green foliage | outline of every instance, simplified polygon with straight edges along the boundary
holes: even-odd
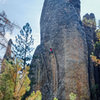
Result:
[[[27,62],[31,60],[32,56],[31,57],[31,53],[33,50],[33,44],[34,40],[32,36],[32,30],[29,23],[26,23],[25,27],[24,25],[23,28],[22,30],[21,28],[20,35],[17,35],[16,38],[16,44],[14,44],[14,48],[13,49],[14,53],[18,59],[24,60],[23,61],[24,68],[25,66],[27,63]]]
[[[55,96],[54,100],[58,100]]]
[[[70,93],[69,98],[70,96],[70,100],[76,100],[76,93],[75,95],[72,91],[72,93]]]
[[[96,35],[99,41],[100,41],[100,30],[99,28],[96,32]]]
[[[5,61],[5,62],[7,66],[5,70],[1,75],[0,73],[0,91],[2,95],[2,97],[0,97],[0,100],[13,100],[13,97],[14,85],[12,78],[11,72],[13,68],[12,67],[9,63],[8,65],[8,62]]]
[[[13,61],[12,60],[8,62],[9,61],[4,60],[3,65],[5,65],[5,69],[0,75],[0,100],[21,100],[23,96],[26,92],[27,91],[31,90],[30,89],[30,85],[29,87],[30,81],[30,80],[28,76],[29,72],[29,67],[25,67],[25,68],[23,71],[22,69],[20,61],[16,60],[16,63]],[[28,100],[42,100],[42,96],[40,91],[37,91],[36,93],[33,91],[30,96],[25,99]]]
[[[3,63],[5,63],[5,68],[4,72],[0,74],[0,93],[1,97],[0,95],[0,100],[21,100],[22,96],[27,92],[25,91],[29,91],[30,87],[29,85],[30,83],[30,79],[29,81],[28,75],[29,67],[26,67],[23,71],[22,68],[19,62],[17,60],[16,63],[11,64],[9,60],[9,62],[5,60]]]
[[[100,29],[96,30],[96,35],[97,39],[95,44],[94,45],[94,49],[95,49],[91,56],[92,61],[94,62],[96,66],[100,65]]]
[[[93,19],[89,19],[91,18],[87,19],[85,16],[82,21],[84,25],[91,27],[95,27],[94,28],[96,27],[96,23],[95,18]]]
[[[33,90],[33,94],[32,92],[30,96],[25,99],[27,100],[42,100],[42,96],[40,91],[37,91],[36,94]]]

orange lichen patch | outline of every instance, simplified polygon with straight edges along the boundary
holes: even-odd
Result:
[[[57,93],[57,86],[58,88],[57,83],[58,85],[57,80],[57,67],[55,55],[51,55],[51,64],[53,77],[53,90],[56,95]]]
[[[96,63],[96,65],[100,65],[100,59],[99,59],[95,56],[92,55],[91,57],[92,61]]]
[[[87,73],[85,65],[86,66],[85,64],[81,62],[82,63],[76,63],[78,62],[71,64],[70,63],[70,67],[66,70],[68,70],[68,72],[66,72],[66,77],[65,82],[66,86],[65,84],[67,99],[65,100],[71,100],[68,98],[68,94],[70,94],[72,92],[76,94],[77,95],[77,99],[75,100],[84,100],[87,96],[88,99],[86,99],[87,100],[91,100],[89,98],[89,92],[88,93],[89,89],[88,83],[87,76],[88,78]]]
[[[100,30],[99,28],[96,32],[96,36],[100,42]]]
[[[91,58],[93,62],[97,62],[97,57],[92,55]]]
[[[80,96],[82,95],[81,90],[82,87],[80,82],[77,80],[77,90],[78,96],[78,100],[80,100]]]
[[[97,63],[100,64],[100,59],[98,59]]]

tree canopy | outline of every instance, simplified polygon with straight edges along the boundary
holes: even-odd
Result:
[[[33,50],[33,44],[34,40],[32,36],[32,30],[29,23],[26,23],[25,27],[24,25],[23,27],[20,31],[20,35],[19,33],[16,37],[16,43],[14,45],[14,53],[17,58],[23,60],[23,65],[25,68],[25,64],[26,65],[29,60],[30,62],[32,55],[31,57],[31,53]]]

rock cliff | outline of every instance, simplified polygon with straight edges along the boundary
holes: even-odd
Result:
[[[89,88],[88,81],[88,74],[87,61],[88,55],[87,50],[86,35],[83,28],[80,18],[80,0],[45,0],[42,12],[40,25],[41,35],[41,43],[37,48],[34,54],[33,59],[31,63],[30,73],[29,76],[32,82],[31,83],[31,91],[40,89],[42,93],[43,97],[43,100],[53,100],[53,97],[57,97],[60,100],[69,100],[69,96],[72,92],[77,95],[77,100],[90,100]]]
[[[83,19],[82,23],[83,21],[84,30],[86,34],[86,38],[88,49],[88,66],[89,80],[89,85],[91,93],[91,100],[95,100],[95,97],[93,93],[95,91],[93,90],[95,86],[95,74],[96,76],[95,68],[90,56],[91,56],[92,52],[94,52],[94,45],[96,38],[96,31],[95,33],[96,27],[96,21],[95,16],[92,12],[91,14],[87,14],[83,16]]]

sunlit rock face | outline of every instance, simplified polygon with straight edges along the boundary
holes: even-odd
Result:
[[[72,92],[73,93],[75,94],[77,98],[76,100],[90,100],[89,96],[90,96],[89,92],[88,79],[87,60],[87,49],[86,36],[84,31],[83,31],[80,19],[80,1],[78,0],[68,0],[45,0],[41,17],[40,27],[41,33],[41,42],[40,46],[38,46],[33,57],[33,59],[31,65],[30,73],[29,75],[32,82],[31,85],[31,91],[40,89],[42,93],[43,97],[43,100],[53,100],[54,97],[56,97],[60,100],[70,100],[69,96]]]

